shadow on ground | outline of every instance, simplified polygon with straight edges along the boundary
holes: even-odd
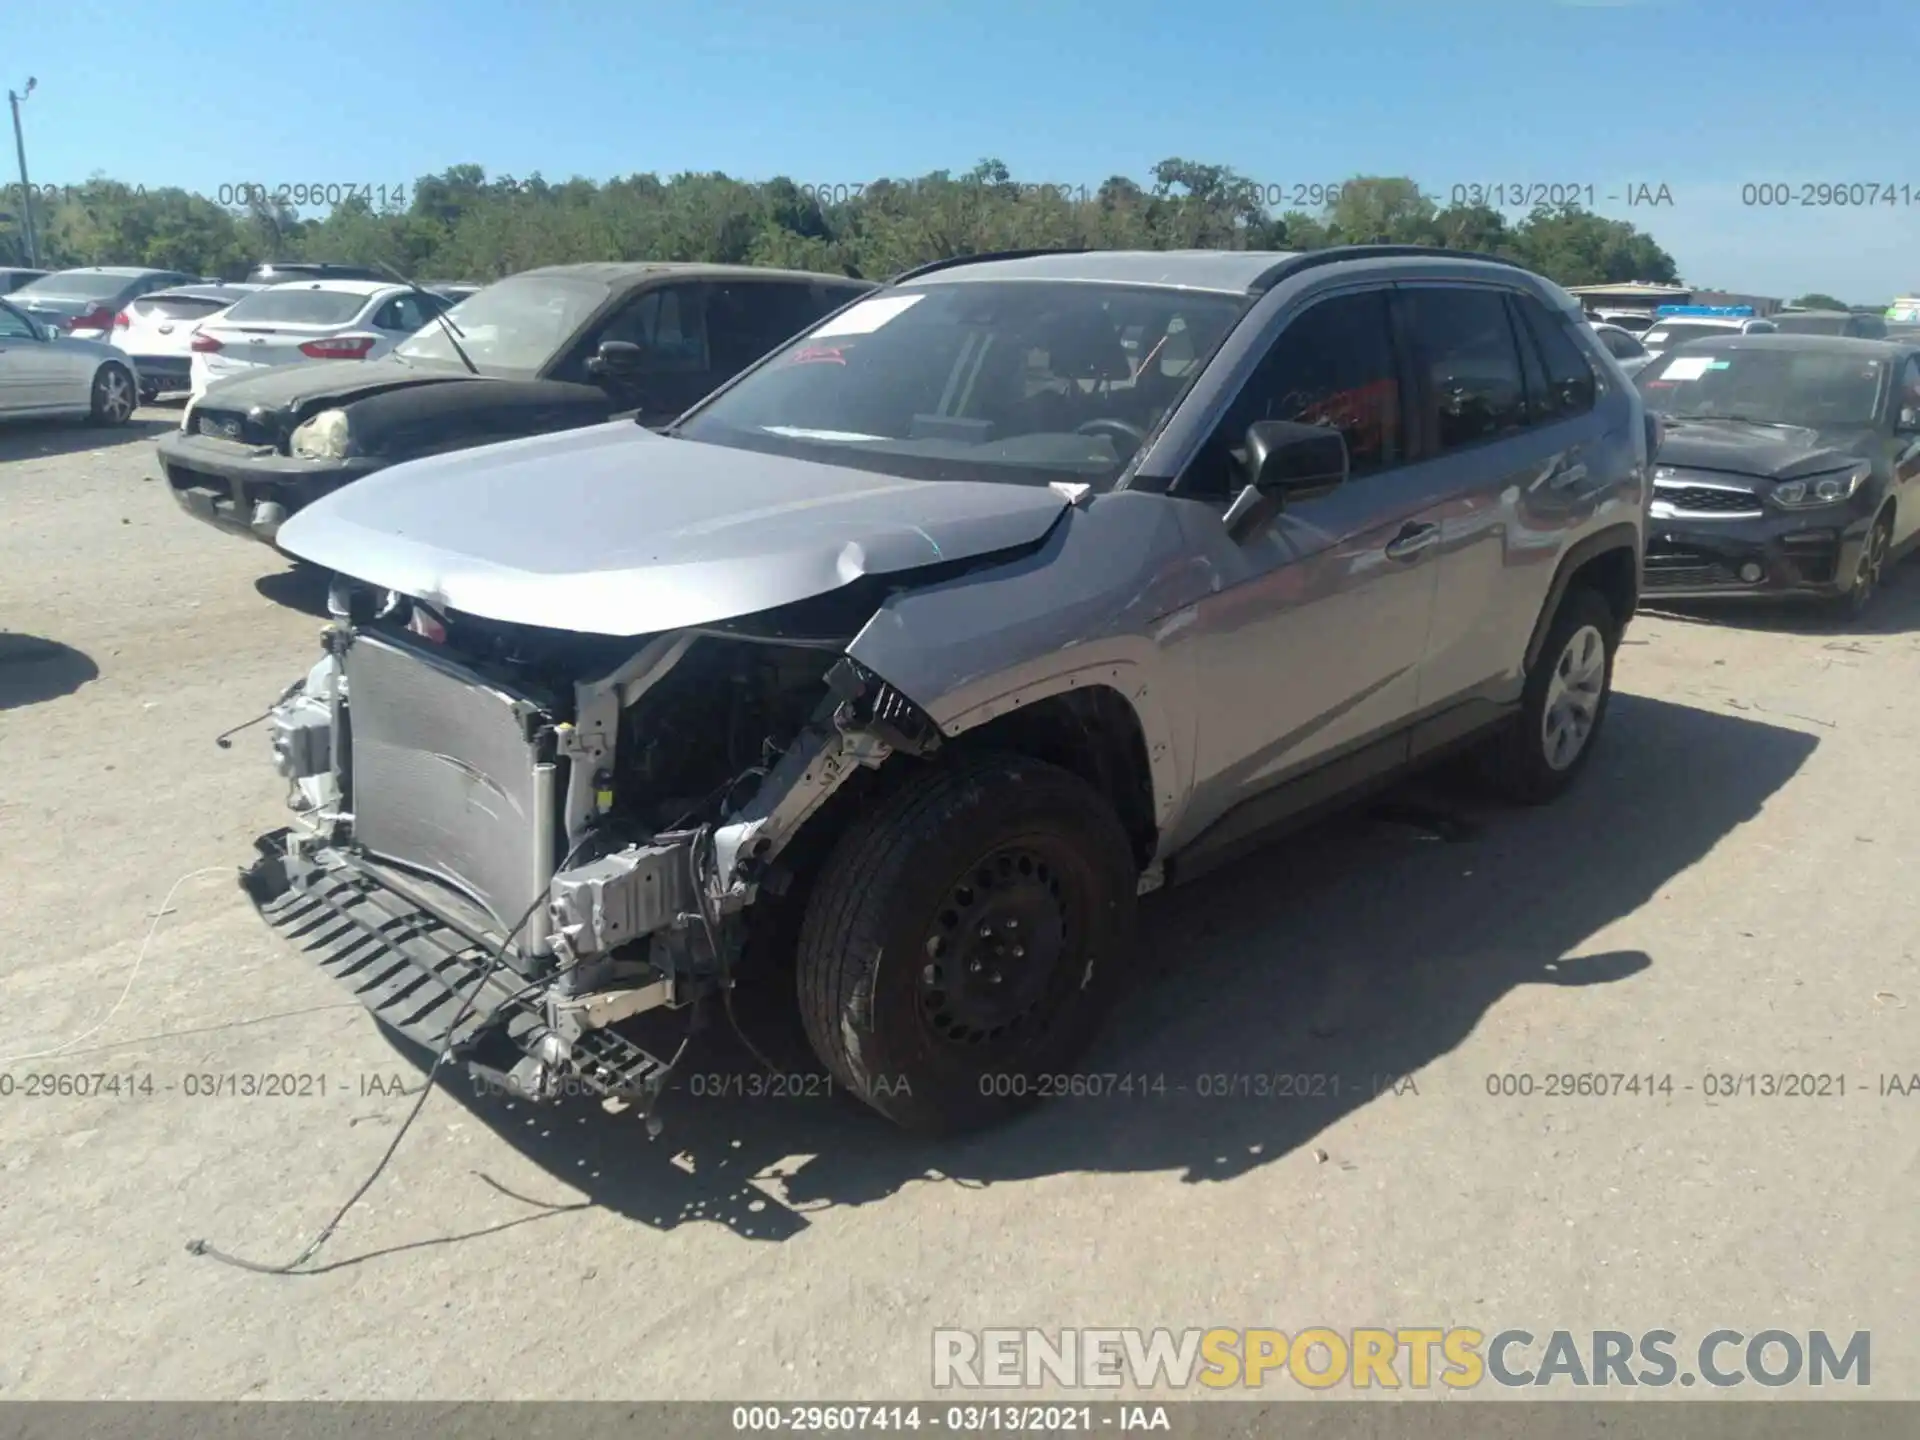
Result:
[[[98,667],[87,655],[60,642],[0,631],[0,711],[23,707],[68,695],[99,676]]]
[[[0,464],[120,447],[154,438],[179,424],[178,418],[153,418],[150,410],[117,427],[92,426],[81,419],[30,420],[9,422],[0,427]]]
[[[697,1035],[660,1110],[666,1133],[650,1143],[637,1113],[612,1114],[586,1101],[539,1109],[475,1092],[465,1077],[446,1081],[449,1095],[586,1200],[508,1222],[516,1228],[568,1209],[603,1206],[659,1230],[704,1220],[765,1241],[802,1231],[815,1211],[882,1200],[917,1182],[976,1186],[1067,1172],[1179,1172],[1189,1184],[1227,1180],[1289,1155],[1361,1105],[1422,1103],[1392,1092],[1393,1078],[1411,1075],[1457,1046],[1491,1007],[1521,985],[1579,987],[1625,982],[1659,961],[1657,954],[1585,951],[1590,936],[1641,907],[1766,803],[1801,767],[1818,742],[1797,731],[1656,700],[1617,694],[1606,743],[1578,788],[1554,807],[1523,811],[1486,809],[1457,775],[1415,780],[1384,802],[1340,817],[1142,906],[1143,983],[1121,1008],[1083,1074],[1147,1077],[1132,1093],[1056,1100],[995,1131],[941,1144],[909,1138],[845,1096],[820,1097],[818,1080],[787,1084],[802,1097],[737,1098],[765,1081],[722,1025]],[[1208,1096],[1211,1075],[1339,1076],[1337,1090],[1301,1099]],[[779,1066],[812,1071],[787,1028],[742,1011],[742,1022]]]
[[[254,588],[264,598],[280,606],[323,619],[329,618],[327,599],[332,573],[314,566],[296,563],[290,568],[261,576],[254,583]]]
[[[1640,611],[1694,624],[1785,634],[1825,635],[1852,638],[1900,635],[1920,631],[1920,555],[1887,569],[1881,592],[1862,617],[1847,617],[1819,604],[1768,600],[1692,601],[1662,601],[1656,596],[1642,596]]]

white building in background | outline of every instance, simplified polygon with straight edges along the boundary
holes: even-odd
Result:
[[[1655,282],[1622,282],[1600,285],[1565,287],[1587,307],[1653,312],[1658,306],[1677,304],[1721,306],[1750,306],[1756,316],[1770,315],[1780,310],[1784,303],[1781,299]]]

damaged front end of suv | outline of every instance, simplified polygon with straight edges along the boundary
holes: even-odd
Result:
[[[728,986],[744,941],[744,913],[803,824],[851,775],[896,753],[930,754],[941,734],[920,709],[840,651],[848,639],[727,630],[674,631],[631,644],[488,623],[344,580],[334,582],[324,658],[271,714],[272,748],[296,822],[264,839],[247,887],[277,927],[323,953],[322,966],[351,984],[384,1022],[425,1047],[454,1046],[476,1070],[532,1099],[554,1098],[572,1076],[607,1095],[650,1097],[664,1065],[611,1027],[649,1009],[685,1009]]]
[[[911,485],[678,444],[617,424],[398,467],[326,500],[288,525],[286,548],[334,571],[321,660],[270,712],[272,749],[295,819],[262,840],[244,887],[274,927],[309,951],[393,1030],[532,1100],[584,1089],[652,1105],[670,1064],[623,1033],[620,1023],[657,1009],[690,1012],[731,989],[757,898],[787,883],[782,857],[809,821],[854,777],[898,754],[931,756],[943,733],[923,709],[846,652],[890,596],[1033,554],[1070,504],[1058,492]],[[645,525],[573,528],[624,466],[652,464]],[[457,502],[472,490],[491,495],[485,513]],[[568,558],[542,550],[556,534]]]

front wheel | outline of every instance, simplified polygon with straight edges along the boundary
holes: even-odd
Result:
[[[1839,597],[1835,607],[1843,620],[1861,617],[1870,607],[1880,590],[1891,546],[1892,524],[1889,515],[1883,510],[1876,518],[1867,537],[1863,542],[1853,577],[1846,592]]]
[[[1545,804],[1568,789],[1589,760],[1606,714],[1619,626],[1604,596],[1584,586],[1567,593],[1524,687],[1520,711],[1485,753],[1483,771],[1494,786],[1508,797],[1523,804]]]
[[[136,391],[133,376],[124,366],[110,362],[100,367],[93,379],[89,417],[91,423],[104,426],[118,426],[128,422],[136,406]]]
[[[1088,1046],[1126,977],[1139,873],[1129,838],[1108,802],[1077,775],[1018,755],[992,754],[929,770],[892,795],[837,843],[813,887],[801,925],[797,956],[799,1007],[810,1044],[838,1081],[887,1117],[910,1130],[939,1134],[991,1124],[1060,1089],[1058,1082]]]

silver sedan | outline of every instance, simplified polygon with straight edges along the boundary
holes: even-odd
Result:
[[[15,418],[27,416],[82,415],[98,425],[121,425],[130,419],[137,403],[138,379],[133,360],[110,344],[72,338],[40,324],[12,304],[0,300],[0,416]]]

